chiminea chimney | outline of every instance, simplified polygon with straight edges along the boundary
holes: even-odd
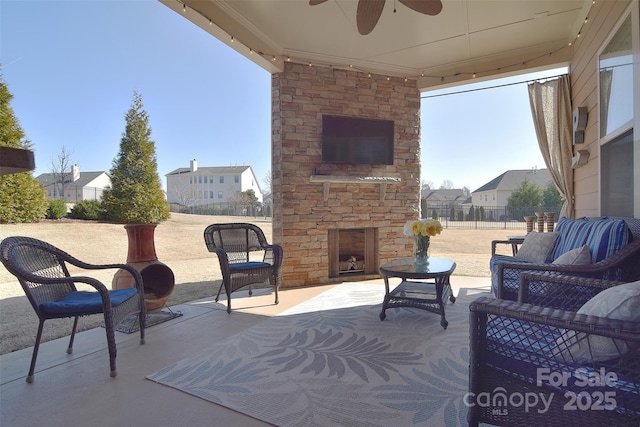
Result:
[[[75,165],[72,165],[72,180],[73,182],[77,181],[80,177],[80,169],[78,165],[77,164],[73,164]]]
[[[198,168],[196,159],[194,159],[190,161],[190,172],[194,172],[197,171]]]

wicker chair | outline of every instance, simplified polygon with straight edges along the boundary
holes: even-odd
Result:
[[[215,301],[218,301],[223,285],[227,296],[227,312],[231,314],[231,293],[244,287],[260,283],[268,282],[273,286],[275,294],[275,304],[278,304],[278,290],[281,284],[281,273],[283,257],[283,251],[280,245],[268,243],[262,230],[257,225],[246,223],[224,223],[208,225],[204,232],[204,239],[209,252],[215,252],[218,258],[223,279],[218,291]],[[252,295],[252,290],[250,286],[248,295]]]
[[[516,301],[518,297],[520,277],[524,272],[541,273],[546,272],[553,274],[566,275],[627,282],[636,280],[640,278],[640,219],[634,218],[623,218],[627,225],[632,236],[631,241],[621,249],[601,261],[586,265],[566,265],[546,263],[541,264],[524,262],[498,255],[492,256],[492,263],[496,263],[492,275],[492,280],[495,294],[497,298]],[[492,242],[492,249],[496,244]],[[534,300],[530,302],[537,304]]]
[[[470,347],[469,392],[465,397],[465,403],[469,406],[468,417],[469,425],[476,426],[481,423],[504,426],[600,426],[605,425],[640,426],[640,322],[632,322],[576,313],[575,307],[579,307],[589,295],[619,284],[593,279],[569,278],[551,275],[543,277],[533,274],[523,276],[524,285],[544,283],[549,287],[579,292],[567,305],[574,308],[566,310],[484,297],[479,298],[470,304]],[[603,358],[591,344],[595,336],[618,340],[614,348],[616,353]],[[584,350],[580,355],[566,349],[577,344]],[[591,292],[584,292],[589,287],[593,288]]]
[[[143,282],[139,272],[127,265],[118,264],[100,265],[88,264],[45,242],[33,238],[16,236],[5,238],[0,244],[0,260],[11,274],[16,276],[39,319],[39,323],[29,371],[26,382],[33,382],[36,361],[45,320],[57,318],[74,318],[67,353],[71,355],[79,316],[103,313],[109,352],[111,377],[117,376],[116,363],[116,347],[114,326],[129,315],[138,313],[140,325],[140,343],[144,344],[145,311]],[[112,269],[125,269],[135,277],[136,287],[109,291],[104,284],[93,278],[82,275],[70,275],[69,266],[85,270]],[[76,283],[82,283],[93,287],[98,292],[88,291],[77,291]]]

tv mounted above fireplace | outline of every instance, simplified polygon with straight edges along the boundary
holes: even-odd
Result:
[[[394,155],[394,121],[390,120],[361,118],[341,116],[323,115],[322,124],[322,162],[328,163],[364,164],[379,165],[393,165]]]

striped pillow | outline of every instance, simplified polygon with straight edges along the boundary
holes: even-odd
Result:
[[[623,219],[612,219],[608,218],[590,219],[586,218],[571,220],[563,217],[559,220],[555,231],[559,232],[560,234],[552,255],[553,261],[566,252],[586,245],[590,248],[591,256],[594,263],[605,259],[620,249],[628,244],[630,236],[628,227]]]

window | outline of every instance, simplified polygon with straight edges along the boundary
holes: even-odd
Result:
[[[633,56],[640,53],[638,42],[638,3],[634,2],[635,13],[628,12],[607,40],[599,53],[599,101],[600,171],[601,214],[611,216],[637,216],[640,212],[640,186],[633,184],[640,180],[640,141],[634,129],[640,119],[640,104],[637,100],[640,95],[640,87],[634,81],[640,81],[640,67],[633,64]]]
[[[224,192],[220,191],[218,193],[218,199],[223,199],[223,193]]]
[[[234,183],[239,183],[240,181],[240,176],[236,175],[234,177]]]
[[[214,198],[214,192],[212,191],[211,190],[209,195],[211,200],[212,199]]]
[[[219,183],[222,183],[220,184],[224,183],[224,176],[220,176],[219,179]]]
[[[198,183],[201,184],[202,182],[202,176],[199,176],[198,179]]]
[[[602,187],[603,215],[627,216],[634,217],[633,202],[633,193],[634,189],[633,176],[633,131],[629,130],[628,132],[606,144],[601,147],[601,165],[603,170],[602,183]]]
[[[214,176],[212,175],[213,176],[209,176],[209,182],[210,184],[214,182]]]

